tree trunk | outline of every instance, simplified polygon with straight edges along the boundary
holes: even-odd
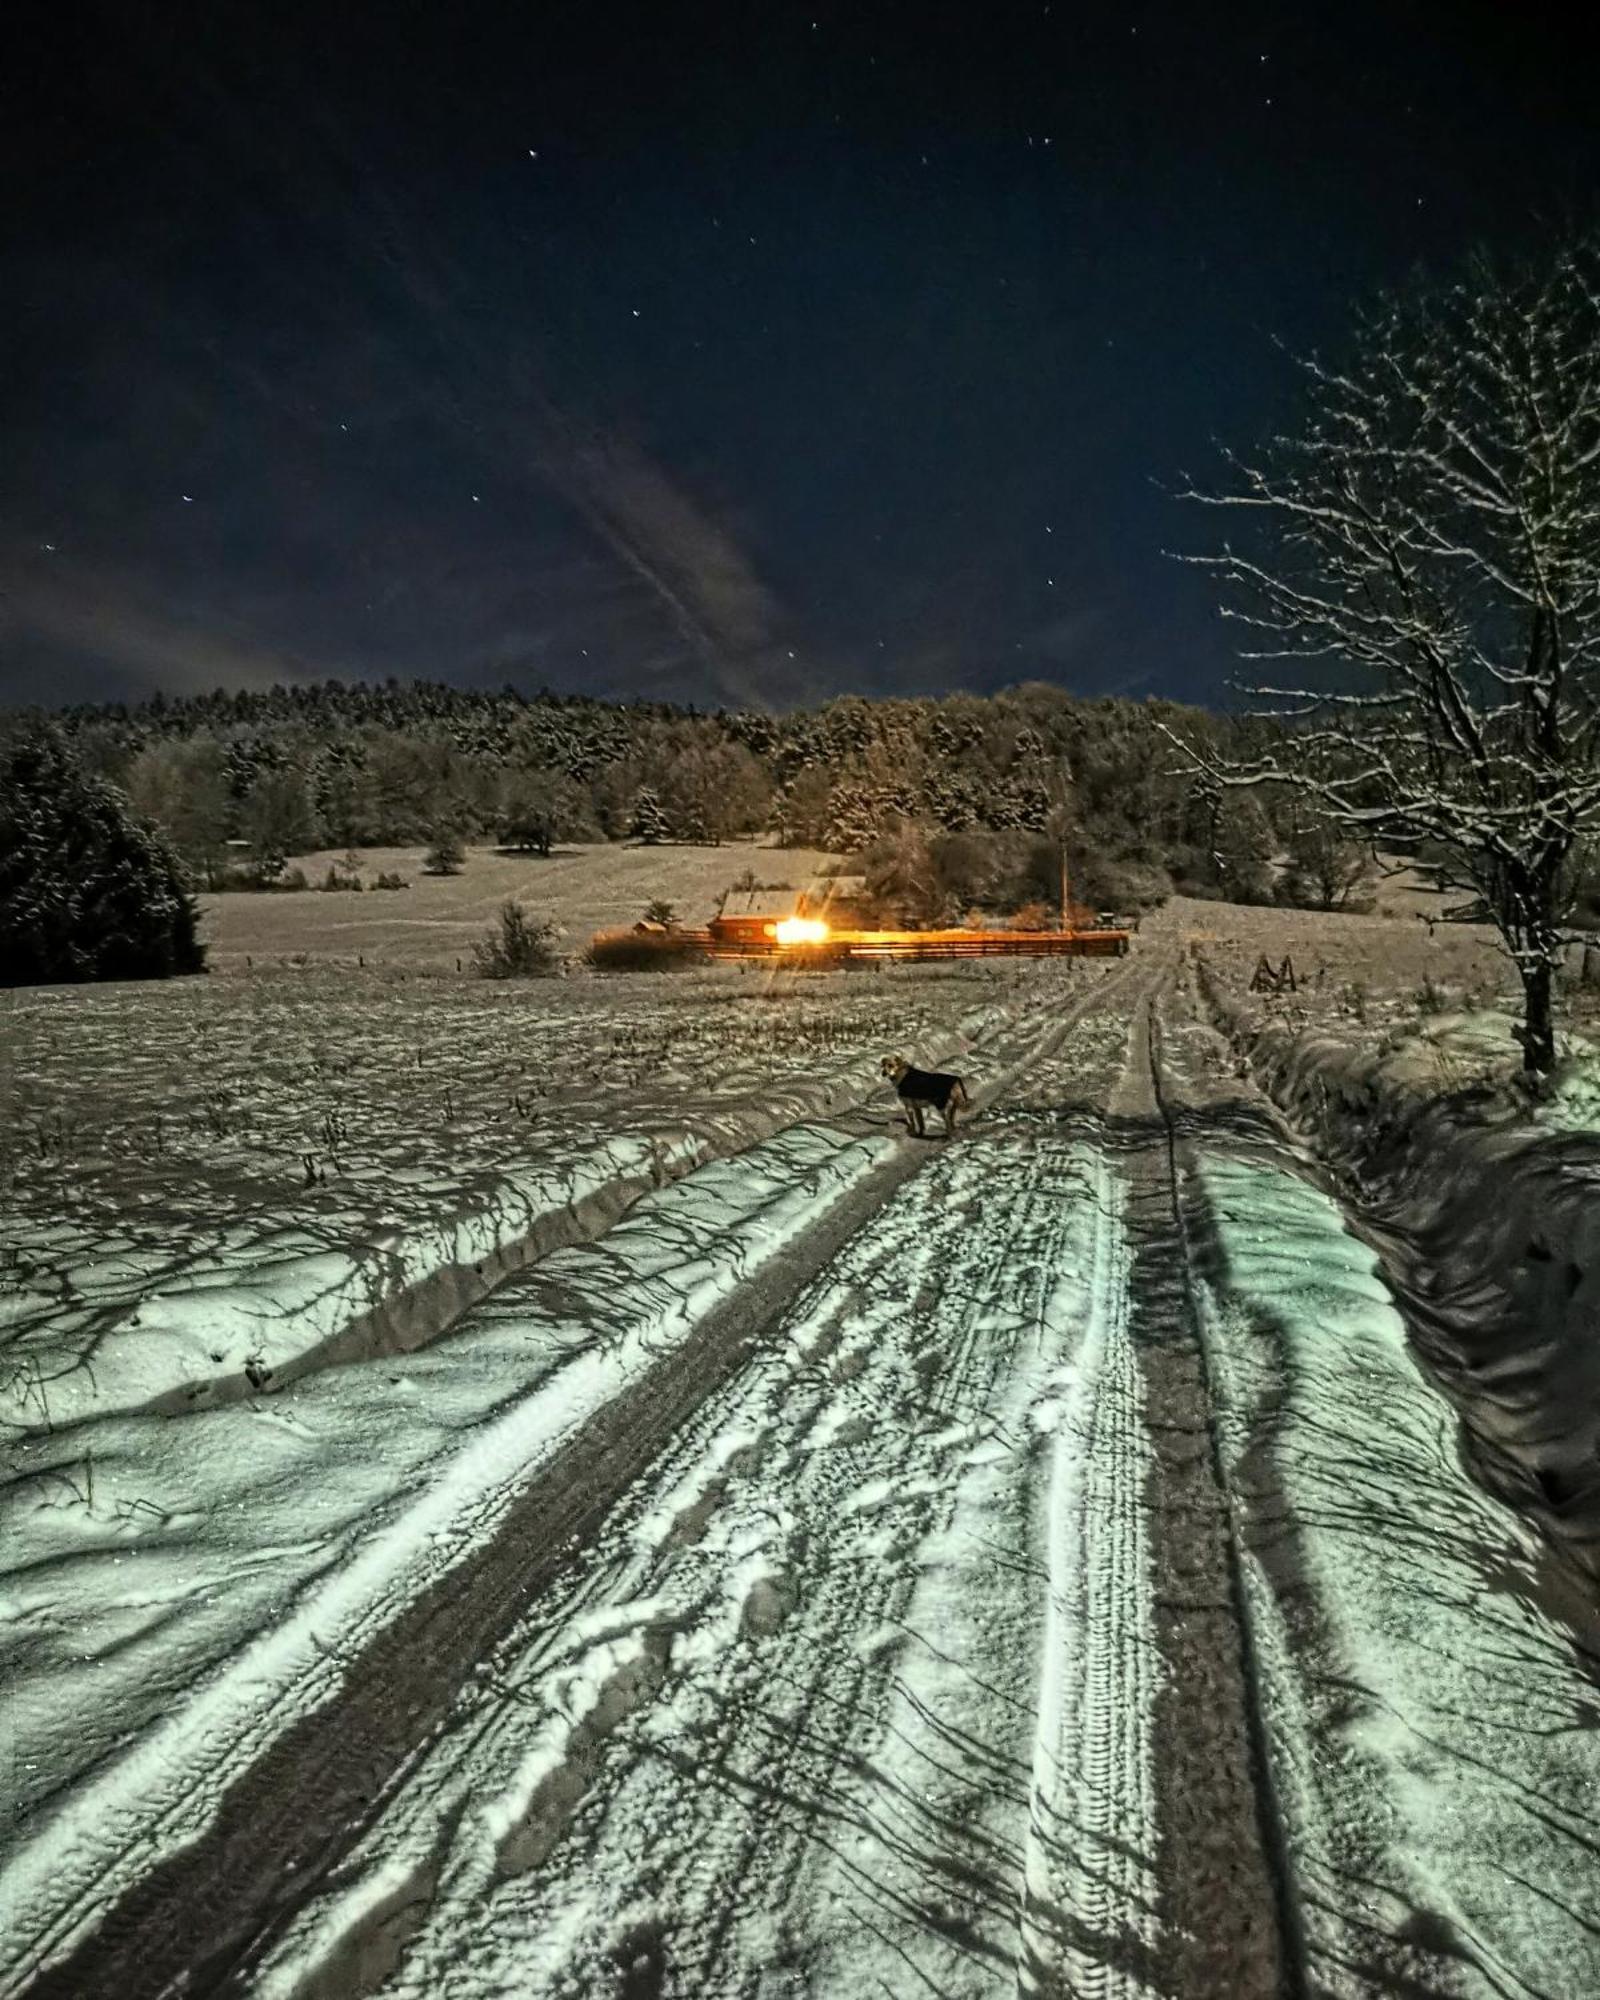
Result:
[[[1523,1045],[1523,1069],[1527,1074],[1547,1075],[1555,1065],[1555,1049],[1553,1015],[1553,966],[1547,959],[1530,964],[1523,961],[1521,968],[1524,991],[1524,1015],[1520,1038]]]

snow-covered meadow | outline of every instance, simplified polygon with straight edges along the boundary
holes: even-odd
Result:
[[[152,1404],[180,1408],[217,1393],[244,1394],[299,1367],[417,1343],[509,1268],[605,1224],[646,1187],[803,1117],[835,1113],[873,1097],[889,1117],[877,1060],[891,1048],[936,1060],[1095,975],[1089,967],[981,966],[818,977],[723,968],[695,974],[503,983],[319,968],[141,986],[23,990],[4,997],[0,1045],[0,1422],[31,1428]]]

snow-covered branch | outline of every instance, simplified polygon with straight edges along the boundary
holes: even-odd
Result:
[[[1545,1067],[1553,1051],[1547,994],[1576,862],[1600,837],[1600,239],[1565,249],[1538,273],[1502,274],[1480,259],[1456,286],[1388,304],[1362,321],[1352,356],[1341,367],[1307,359],[1304,425],[1271,441],[1256,460],[1225,453],[1226,478],[1216,491],[1186,482],[1182,497],[1237,518],[1245,544],[1183,558],[1215,573],[1225,590],[1224,614],[1262,639],[1247,658],[1299,662],[1293,682],[1248,690],[1280,732],[1272,754],[1231,764],[1201,746],[1180,745],[1209,785],[1287,787],[1348,838],[1409,848],[1427,842],[1483,898],[1523,976],[1529,999],[1529,1066]],[[1304,684],[1311,670],[1328,670],[1326,686]]]

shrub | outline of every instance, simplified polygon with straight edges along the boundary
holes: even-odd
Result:
[[[675,906],[670,902],[659,898],[651,901],[646,907],[643,913],[643,919],[648,923],[658,924],[668,929],[675,929],[680,921]]]
[[[121,791],[81,769],[58,734],[47,731],[18,738],[0,751],[0,983],[15,985],[60,981],[162,977],[204,970],[204,951],[196,936],[197,912],[182,865],[167,839],[134,818]]]
[[[497,978],[558,976],[564,968],[560,929],[550,920],[534,919],[513,899],[502,905],[497,925],[473,947],[474,967],[481,977]]]
[[[364,888],[360,874],[343,870],[336,864],[331,863],[319,887],[323,892],[360,892]]]
[[[212,871],[209,887],[214,891],[238,893],[272,893],[306,891],[311,885],[300,866],[289,867],[282,856],[268,855]]]
[[[618,932],[595,937],[585,954],[585,960],[594,969],[602,971],[672,971],[707,962],[707,949],[697,940],[680,932]]]
[[[396,891],[409,887],[408,881],[396,872],[385,871],[379,873],[374,879],[371,886],[374,890],[385,891]]]
[[[438,876],[456,875],[460,872],[465,860],[465,851],[459,836],[450,828],[437,828],[422,863],[425,873]]]

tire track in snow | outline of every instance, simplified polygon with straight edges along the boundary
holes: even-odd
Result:
[[[797,1305],[775,1344],[703,1404],[613,1518],[576,1593],[533,1614],[518,1664],[494,1661],[494,1675],[523,1696],[486,1727],[471,1782],[435,1788],[445,1834],[397,1839],[394,1813],[374,1829],[366,1858],[284,1946],[257,1992],[276,2000],[377,1990],[345,1979],[374,1941],[373,1977],[384,1992],[744,1992],[789,1978],[829,1940],[785,1932],[777,1914],[817,1907],[795,1882],[820,1855],[889,1904],[869,1921],[903,1927],[984,1971],[983,1992],[1012,1987],[1036,1693],[1040,1505],[1017,1472],[1035,1443],[1025,1414],[1040,1385],[1040,1330],[1076,1343],[1082,1312],[1058,1312],[1063,1262],[1092,1263],[1085,1219],[1100,1215],[1074,1147],[1005,1129],[1004,1141],[921,1154],[929,1165],[850,1241]],[[560,1652],[563,1628],[625,1598],[658,1608],[672,1597],[672,1659],[602,1745],[588,1741],[554,1841],[506,1881],[489,1844],[459,1816],[506,1787],[507,1738],[538,1704],[537,1676]],[[915,1631],[891,1609],[914,1579],[908,1557],[934,1550],[955,1484],[983,1481],[985,1456],[1010,1540],[964,1586],[991,1576],[1011,1586],[1002,1619],[953,1671],[975,1670],[1011,1703],[991,1743],[955,1736],[942,1689],[926,1703],[928,1665],[959,1642],[938,1626]],[[787,1578],[741,1577],[740,1523],[788,1521],[778,1552]],[[1127,1028],[1081,1036],[1045,1071],[1117,1062]],[[957,1747],[975,1764],[966,1799],[939,1804],[923,1781]],[[730,1593],[696,1581],[682,1541],[729,1573]],[[395,1912],[419,1936],[396,1973]],[[854,1835],[871,1840],[870,1869],[839,1852]],[[871,1751],[886,1728],[904,1769]],[[637,1539],[647,1552],[631,1566],[619,1553]],[[608,1885],[606,1909],[594,1909],[595,1882]],[[1018,1381],[1019,1341],[1033,1380]],[[706,1657],[708,1627],[725,1627]],[[979,1540],[967,1520],[961,1552]]]
[[[1593,1912],[1594,1839],[1584,1803],[1595,1791],[1592,1614],[1549,1586],[1537,1536],[1475,1486],[1461,1463],[1449,1407],[1408,1345],[1396,1287],[1349,1202],[1267,1106],[1241,1103],[1230,1050],[1201,1021],[1174,1021],[1162,1078],[1180,1135],[1202,1133],[1222,1096],[1243,1142],[1185,1163],[1182,1212],[1196,1244],[1196,1295],[1241,1522],[1252,1636],[1312,1993],[1352,2000],[1375,1993],[1567,1996],[1600,1991],[1600,1938]]]
[[[1068,1266],[1088,1272],[1108,1223],[1083,1148],[996,1115],[999,1138],[921,1154],[927,1165],[842,1250],[755,1359],[696,1409],[673,1445],[617,1509],[572,1592],[536,1608],[492,1676],[514,1698],[440,1752],[471,1744],[452,1777],[437,1777],[409,1832],[392,1812],[250,1990],[273,2000],[365,1992],[418,1994],[785,1991],[838,1950],[848,1963],[864,1943],[903,1978],[905,1950],[930,1950],[982,1993],[1013,1990],[1037,1707],[1045,1475],[1063,1441],[1030,1419],[1032,1404],[1052,1412],[1071,1385],[1050,1380],[1086,1318],[1060,1280]],[[578,1624],[631,1602],[668,1634],[665,1662],[631,1680],[629,1700],[598,1699],[610,1726],[573,1743],[552,1832],[550,1791],[525,1804],[534,1838],[507,1872],[505,1834],[484,1832],[518,1784],[515,1735],[542,1729],[540,1684]],[[1116,1067],[1126,1024],[1076,1038],[1046,1070]],[[842,1930],[821,1919],[827,1880],[874,1905]],[[930,1564],[955,1578],[925,1617],[913,1587]],[[983,1730],[959,1728],[961,1700],[979,1701]],[[949,1622],[970,1601],[973,1629]]]
[[[1304,1993],[1304,1955],[1288,1846],[1276,1797],[1235,1502],[1224,1469],[1217,1408],[1183,1212],[1177,1131],[1164,1092],[1156,989],[1136,1015],[1127,1071],[1114,1107],[1123,1118],[1133,1255],[1130,1291],[1133,1335],[1153,1456],[1147,1496],[1156,1567],[1156,1648],[1164,1668],[1156,1703],[1161,1991],[1187,1997],[1226,1992],[1234,2000]]]
[[[657,1966],[666,1991],[742,1993],[777,1949],[760,1912],[780,1909],[808,1843],[840,1840],[866,1712],[880,1699],[887,1656],[870,1641],[897,1642],[893,1621],[909,1579],[894,1551],[924,1542],[949,1506],[942,1464],[962,1446],[1014,1344],[1015,1325],[996,1340],[987,1320],[1000,1264],[1038,1238],[1032,1269],[1047,1268],[1050,1204],[1038,1197],[1014,1238],[974,1231],[965,1207],[994,1176],[992,1161],[974,1147],[938,1157],[839,1257],[819,1295],[801,1302],[779,1357],[751,1370],[633,1495],[607,1536],[612,1548],[642,1534],[648,1555],[625,1576],[598,1550],[597,1564],[618,1591],[685,1606],[676,1685],[655,1689],[583,1774],[588,1786],[538,1870],[508,1872],[474,1825],[465,1827],[434,1887],[435,1906],[388,1992],[447,1994],[503,1991],[622,1991],[635,1960]],[[764,1518],[793,1524],[776,1539],[781,1582],[739,1600],[740,1526]],[[898,1850],[940,1831],[903,1786],[877,1801],[881,1833]],[[739,1466],[718,1452],[718,1440],[750,1432],[779,1398],[785,1421]],[[497,1746],[483,1741],[477,1770],[457,1778],[451,1797],[480,1799],[494,1791]],[[328,1992],[293,1971],[292,1954],[263,1990],[273,1994]],[[685,1545],[663,1527],[700,1512],[697,1482],[713,1504]],[[860,1293],[869,1286],[895,1303],[893,1313],[862,1315]],[[705,1586],[707,1561],[733,1583],[731,1607]],[[701,1656],[706,1625],[722,1617],[722,1642]],[[963,1300],[959,1327],[949,1327],[950,1299]]]
[[[1102,1154],[1095,1181],[1096,1227],[1089,1316],[1073,1382],[1053,1424],[1045,1530],[1048,1609],[1042,1645],[1020,1932],[1018,1987],[1023,1994],[1103,1996],[1124,2000],[1152,1993],[1155,1892],[1150,1716],[1153,1677],[1149,1553],[1138,1476],[1149,1455],[1140,1431],[1138,1386],[1128,1334],[1128,1260],[1121,1185]],[[1063,1284],[1049,1309],[1064,1322],[1081,1302]]]

